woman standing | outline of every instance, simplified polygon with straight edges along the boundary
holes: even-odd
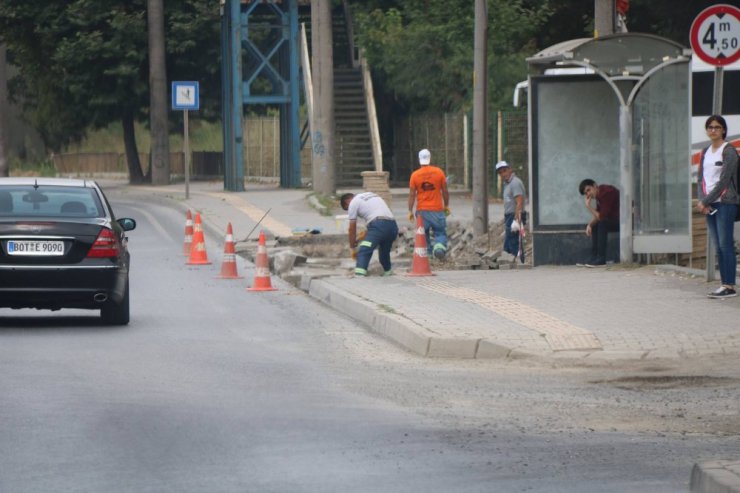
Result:
[[[709,233],[716,248],[722,286],[708,294],[709,298],[726,298],[736,296],[735,285],[737,263],[734,248],[734,223],[738,199],[738,189],[736,181],[738,158],[737,150],[726,141],[727,127],[725,119],[718,115],[712,115],[706,120],[705,127],[711,143],[702,153],[702,158],[699,165],[697,190],[698,198],[697,210],[706,215]]]

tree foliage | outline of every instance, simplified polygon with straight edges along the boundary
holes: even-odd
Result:
[[[470,0],[355,0],[352,5],[357,21],[358,36],[381,89],[393,94],[401,106],[413,111],[446,111],[469,108],[472,100],[473,45],[474,41],[474,2]],[[549,46],[570,39],[593,36],[594,1],[565,0],[487,0],[488,16],[489,102],[492,107],[503,108],[510,106],[512,89],[517,82],[526,78],[527,70],[525,58]],[[631,0],[627,20],[629,31],[653,34],[671,39],[687,46],[691,23],[700,11],[717,2],[710,0]]]
[[[20,75],[10,84],[13,96],[23,98],[26,115],[52,150],[57,150],[70,141],[81,138],[88,128],[96,128],[121,119],[127,113],[141,117],[146,102],[147,82],[140,74],[146,74],[146,26],[143,7],[141,1],[91,0],[62,1],[58,2],[5,0],[0,5],[0,30],[16,65],[20,68]]]
[[[365,48],[369,63],[379,75],[383,85],[391,90],[413,110],[435,109],[449,111],[469,107],[472,97],[474,21],[474,3],[469,0],[407,0],[395,2],[380,2],[360,3],[356,4],[360,45]],[[490,98],[494,105],[505,105],[510,99],[511,86],[526,76],[525,57],[534,51],[535,34],[547,19],[549,10],[543,5],[532,6],[521,0],[488,0],[489,24],[488,52],[489,56]]]
[[[670,39],[689,47],[689,34],[692,21],[704,9],[721,2],[714,0],[630,0],[627,16],[627,26],[629,31],[653,34]],[[589,37],[593,35],[594,15],[594,1],[547,0],[547,7],[550,12],[549,18],[536,35],[538,49],[542,49],[559,42],[580,37]],[[543,4],[542,0],[531,0],[532,5]]]
[[[130,118],[145,122],[148,113],[149,97],[146,0],[3,0],[0,4],[0,37],[8,46],[9,57],[21,72],[10,84],[12,98],[24,102],[25,116],[40,133],[50,150],[58,150],[66,144],[82,138],[87,130]],[[203,114],[210,117],[217,116],[220,98],[219,77],[219,3],[206,0],[173,0],[166,2],[166,24],[168,73],[183,80],[199,80],[208,97],[202,98]]]
[[[24,102],[26,118],[37,128],[49,148],[55,150],[83,136],[87,130],[128,118],[146,122],[149,102],[146,0],[1,0],[0,5],[0,42],[7,44],[9,60],[20,68],[20,74],[9,82],[10,96]],[[394,98],[394,111],[451,111],[470,108],[472,101],[474,6],[473,0],[351,0],[360,45],[364,47],[380,91]],[[593,35],[593,0],[488,0],[489,28],[489,101],[492,107],[503,108],[510,106],[512,87],[527,76],[526,57],[559,41]],[[199,80],[201,89],[201,117],[216,119],[220,118],[220,27],[218,2],[211,0],[166,0],[165,7],[167,70],[169,80]],[[630,31],[645,32],[667,37],[687,46],[690,23],[701,10],[717,2],[710,0],[631,0],[627,21]],[[170,115],[170,123],[179,127],[178,113]]]

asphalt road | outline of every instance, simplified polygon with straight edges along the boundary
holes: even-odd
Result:
[[[102,326],[94,312],[75,311],[49,312],[0,310],[0,489],[3,493],[52,492],[489,492],[493,491],[580,492],[687,492],[691,465],[701,459],[739,455],[740,364],[734,360],[694,362],[692,367],[545,367],[529,362],[430,360],[411,355],[273,278],[280,291],[255,293],[244,290],[255,269],[238,259],[243,280],[218,280],[221,244],[207,243],[211,266],[187,267],[182,253],[182,213],[177,209],[127,198],[121,203],[114,192],[110,197],[119,216],[135,216],[139,227],[132,232],[131,325],[119,329]]]

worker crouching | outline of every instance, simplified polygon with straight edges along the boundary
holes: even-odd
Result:
[[[393,243],[398,235],[398,227],[392,212],[384,200],[376,194],[371,192],[356,194],[348,193],[341,196],[340,201],[342,209],[347,211],[349,223],[348,235],[349,245],[351,249],[357,248],[355,276],[367,276],[368,268],[374,250],[378,248],[378,259],[384,271],[384,275],[392,275],[392,268],[390,254]],[[366,233],[364,238],[358,241],[357,230],[357,221],[358,217],[363,219],[366,223]]]

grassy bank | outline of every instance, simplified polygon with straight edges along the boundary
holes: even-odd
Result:
[[[64,153],[106,152],[124,153],[123,131],[120,123],[114,123],[105,128],[89,132],[88,136],[82,142],[65,147]],[[189,125],[189,144],[191,151],[222,151],[222,132],[220,123],[211,123],[190,118]],[[148,152],[151,144],[149,129],[143,124],[137,123],[135,127],[136,142],[139,152]],[[178,132],[170,133],[169,144],[172,151],[183,150],[183,130],[181,125]]]

